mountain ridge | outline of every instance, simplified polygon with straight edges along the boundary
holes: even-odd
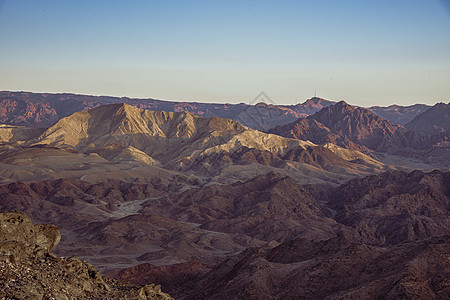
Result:
[[[168,112],[144,110],[127,104],[111,104],[85,111],[77,112],[60,120],[33,138],[14,142],[26,147],[41,146],[72,149],[84,153],[95,153],[107,159],[114,153],[120,157],[136,158],[139,162],[145,162],[174,170],[202,170],[208,174],[219,174],[221,170],[231,165],[247,165],[252,162],[277,168],[285,168],[290,163],[305,163],[325,171],[329,166],[339,166],[352,168],[375,169],[383,168],[382,164],[355,152],[354,156],[361,158],[365,163],[352,162],[325,147],[319,146],[311,142],[292,139],[265,133],[246,127],[235,121],[216,117],[206,118],[199,117],[188,112]],[[6,143],[9,134],[3,134]]]
[[[294,105],[286,105],[266,104],[262,106],[241,103],[235,104],[228,103],[224,104],[216,103],[182,102],[152,99],[141,99],[125,97],[95,96],[65,93],[59,94],[0,91],[0,122],[5,124],[32,127],[48,127],[60,119],[70,115],[75,112],[93,108],[102,105],[125,102],[139,108],[157,111],[171,111],[175,112],[188,111],[202,117],[210,117],[214,116],[233,119],[251,128],[266,131],[277,125],[282,125],[292,122],[301,117],[306,117],[313,114],[323,108],[334,104],[337,102],[316,97],[312,97],[301,103]],[[384,107],[374,106],[368,108],[380,116],[397,124],[404,125],[417,115],[427,109],[427,105],[418,104],[409,106],[392,106]]]

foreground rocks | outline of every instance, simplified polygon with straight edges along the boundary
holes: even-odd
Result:
[[[21,212],[2,212],[0,218],[0,299],[131,299],[172,299],[169,295],[162,292],[159,286],[152,284],[141,287],[127,285],[110,279],[102,278],[99,272],[90,264],[74,257],[66,258],[58,257],[49,252],[59,243],[60,235],[57,227],[50,225],[33,225],[28,216]]]

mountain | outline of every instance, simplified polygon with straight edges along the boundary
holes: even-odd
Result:
[[[186,111],[202,117],[216,117],[233,119],[248,127],[262,131],[266,131],[278,126],[293,122],[299,118],[304,118],[317,112],[324,108],[335,104],[336,102],[316,97],[309,99],[302,103],[294,105],[277,105],[273,103],[267,103],[247,104],[243,103],[235,104],[229,104],[167,101],[154,99],[136,99],[124,97],[92,96],[88,95],[36,93],[0,91],[0,124],[31,127],[48,127],[60,119],[79,111],[90,109],[95,107],[109,104],[126,103],[142,109],[157,111],[178,112]],[[374,106],[367,108],[377,115],[396,124],[404,125],[410,122],[416,116],[427,110],[430,107],[421,103],[409,106],[390,105],[386,107]]]
[[[417,131],[425,135],[450,135],[450,103],[447,104],[443,103],[438,103],[424,112],[418,115],[412,120],[405,125],[406,128]]]
[[[303,103],[292,106],[284,106],[261,103],[255,104],[257,105],[247,107],[235,117],[230,117],[233,119],[248,127],[262,131],[267,131],[277,126],[287,124],[293,122],[299,118],[306,117],[319,111],[323,108],[336,104],[336,102],[316,97],[307,100]]]
[[[253,105],[241,103],[237,104],[228,104],[166,101],[153,99],[133,99],[125,97],[90,96],[86,95],[17,92],[0,91],[0,123],[9,125],[33,127],[48,127],[60,119],[79,111],[90,109],[99,106],[110,104],[126,103],[142,109],[157,111],[178,112],[186,111],[202,117],[216,117],[233,119],[251,128],[264,131],[281,124],[286,124],[294,121],[300,117],[304,117],[318,111],[322,108],[334,104],[335,102],[315,97],[301,104],[293,105],[280,105],[260,103]]]
[[[284,136],[304,140],[309,140],[317,144],[333,143],[348,149],[352,149],[364,151],[370,150],[382,152],[395,153],[402,153],[410,151],[410,148],[422,147],[424,139],[418,133],[406,130],[404,127],[392,123],[376,115],[367,109],[358,107],[353,107],[342,101],[335,105],[327,107],[316,113],[304,119],[300,119],[293,123],[275,128],[268,132]]]
[[[177,113],[142,110],[126,104],[114,104],[76,113],[59,121],[45,131],[38,137],[31,141],[31,145],[45,144],[52,146],[67,146],[84,151],[88,151],[116,143],[126,146],[130,146],[142,151],[163,164],[177,165],[182,167],[193,162],[199,157],[212,153],[223,152],[232,153],[243,147],[251,148],[260,151],[266,151],[274,154],[285,155],[288,151],[299,147],[304,150],[308,147],[315,147],[312,143],[293,141],[251,130],[234,121],[215,117],[211,118],[201,118],[186,112]]]
[[[0,245],[0,296],[4,299],[41,299],[45,298],[62,299],[76,298],[81,299],[117,298],[124,299],[173,299],[167,294],[162,292],[159,286],[151,284],[141,287],[128,285],[106,278],[102,278],[99,272],[90,264],[74,257],[66,258],[58,257],[50,252],[55,248],[61,237],[59,231],[56,226],[43,224],[33,225],[28,216],[20,212],[0,212],[0,231],[2,238]]]
[[[79,298],[127,298],[163,294],[155,284],[161,284],[163,290],[180,299],[220,299],[227,298],[271,299],[305,297],[310,298],[441,298],[448,293],[446,259],[448,251],[450,176],[441,160],[441,170],[404,172],[370,157],[376,150],[404,155],[427,153],[429,159],[445,160],[449,148],[441,135],[426,137],[385,120],[366,109],[314,98],[296,107],[283,108],[262,104],[247,106],[250,116],[263,115],[254,125],[270,124],[270,120],[284,120],[281,111],[291,116],[315,112],[310,116],[277,128],[288,128],[286,137],[254,130],[233,120],[213,116],[206,118],[187,112],[153,111],[122,103],[114,103],[76,112],[61,118],[43,128],[32,128],[15,125],[0,125],[0,213],[0,232],[7,240],[0,241],[0,296],[7,298],[46,294],[63,299],[58,293],[71,293]],[[48,94],[49,103],[59,103],[58,111],[70,102],[76,107],[121,99]],[[378,152],[377,156],[399,161],[401,166],[411,166],[411,159]],[[204,106],[180,102],[177,109],[203,111]],[[128,285],[106,278],[106,274],[132,283]],[[13,119],[15,109],[2,111],[3,116]],[[30,113],[17,121],[35,120],[36,114]],[[154,105],[176,107],[167,102],[155,100]],[[46,102],[39,95],[31,94],[27,98]],[[44,122],[45,111],[40,109],[40,121]],[[52,224],[59,226],[35,225],[31,222]],[[429,165],[422,163],[417,168],[428,169]],[[16,210],[24,211],[30,219],[22,213],[9,213]],[[242,111],[233,106],[235,116]],[[150,284],[141,288],[136,284]]]
[[[297,104],[293,109],[298,113],[304,114],[304,116],[306,116],[311,115],[317,112],[326,107],[332,106],[333,105],[337,103],[338,102],[328,100],[321,98],[317,97],[313,97],[300,104]]]
[[[450,204],[450,173],[435,171],[430,173],[408,172],[389,172],[357,179],[333,189],[324,189],[317,186],[296,187],[288,178],[280,179],[272,175],[250,181],[241,186],[223,187],[223,192],[217,187],[204,188],[192,194],[186,192],[164,213],[177,212],[179,218],[206,224],[211,230],[230,232],[246,232],[252,235],[257,235],[270,242],[260,247],[252,247],[223,261],[202,274],[203,266],[197,262],[192,262],[162,267],[147,263],[122,270],[114,275],[118,279],[139,282],[145,278],[154,280],[179,299],[221,299],[226,298],[273,299],[302,297],[339,299],[344,298],[385,298],[389,299],[418,297],[444,299],[449,290],[445,282],[448,274],[446,258],[450,249],[448,209]],[[187,276],[183,279],[175,275],[169,276],[169,270],[178,270]],[[233,215],[248,211],[238,222]],[[295,226],[294,220],[307,226],[301,228]],[[275,221],[280,227],[270,226],[268,220]],[[241,195],[235,203],[232,199],[235,195]],[[259,223],[268,229],[260,231]],[[242,195],[240,188],[250,192]],[[155,275],[161,273],[161,280]],[[222,226],[227,223],[234,227]]]
[[[411,121],[418,115],[430,108],[430,106],[423,104],[417,104],[408,106],[391,105],[386,107],[374,106],[367,108],[371,111],[384,119],[388,120],[394,124],[405,125]]]
[[[184,172],[191,170],[198,176],[204,176],[207,181],[213,176],[224,176],[234,166],[240,166],[242,174],[253,172],[247,179],[263,172],[282,169],[289,175],[296,177],[306,172],[301,170],[305,164],[313,168],[307,172],[323,173],[319,177],[331,182],[340,181],[343,175],[353,176],[362,172],[368,174],[384,169],[384,165],[371,159],[367,159],[363,154],[354,152],[354,156],[361,159],[356,161],[340,156],[339,152],[334,152],[325,147],[318,146],[310,142],[284,138],[251,129],[231,120],[214,117],[202,118],[187,112],[175,113],[144,110],[125,104],[111,104],[76,113],[60,120],[48,128],[39,131],[23,128],[16,128],[13,136],[7,127],[0,127],[0,135],[11,153],[11,147],[24,147],[35,152],[50,147],[56,149],[82,153],[88,161],[101,159],[116,162],[115,167],[127,160],[141,167],[153,166],[173,171]],[[34,132],[34,136],[27,135],[25,139],[19,140],[18,136],[24,136],[23,130]],[[264,166],[265,170],[257,171],[254,165]],[[61,160],[61,165],[68,162]],[[235,177],[239,172],[233,171]]]

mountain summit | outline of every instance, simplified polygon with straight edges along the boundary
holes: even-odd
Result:
[[[334,105],[324,108],[318,112],[304,119],[300,119],[293,123],[275,128],[271,132],[282,136],[308,140],[318,144],[333,143],[349,149],[382,151],[385,152],[396,152],[406,147],[412,146],[420,139],[419,135],[412,132],[408,132],[404,127],[392,123],[376,115],[369,110],[364,108],[351,106],[344,101],[341,101]]]

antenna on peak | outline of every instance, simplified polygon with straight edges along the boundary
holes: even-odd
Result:
[[[314,90],[314,97],[318,96],[317,95],[316,90]]]

